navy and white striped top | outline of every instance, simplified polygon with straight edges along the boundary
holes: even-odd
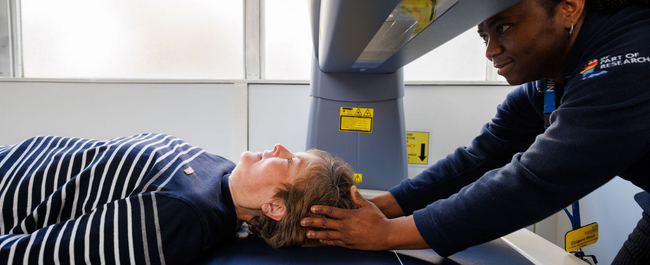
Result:
[[[196,261],[205,253],[236,233],[237,220],[228,186],[228,177],[236,165],[221,157],[210,154],[199,148],[191,146],[176,137],[160,134],[142,134],[133,136],[100,141],[95,140],[48,136],[34,137],[12,146],[0,146],[0,264],[80,264],[176,264]]]

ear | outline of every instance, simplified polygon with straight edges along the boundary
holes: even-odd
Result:
[[[286,207],[284,201],[280,200],[276,200],[262,205],[262,210],[266,216],[276,221],[280,221],[285,216],[286,212]]]
[[[565,28],[569,29],[572,22],[576,26],[580,17],[584,11],[585,5],[585,0],[565,0],[561,2],[558,13],[561,15],[564,20],[565,24]]]

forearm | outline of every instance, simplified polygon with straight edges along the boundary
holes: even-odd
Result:
[[[375,204],[382,212],[387,218],[394,218],[404,216],[404,212],[403,211],[391,193],[387,193],[375,196],[374,196],[368,200]]]
[[[389,249],[426,249],[430,248],[423,238],[420,234],[416,226],[412,214],[410,216],[399,218],[389,220],[389,227],[386,240]]]
[[[472,183],[489,171],[503,166],[509,162],[514,154],[527,150],[534,141],[536,136],[544,132],[544,125],[542,117],[530,103],[535,100],[536,93],[531,83],[525,86],[515,89],[497,109],[497,113],[490,123],[486,124],[478,135],[468,147],[459,147],[452,153],[437,162],[414,178],[404,181],[399,185],[389,190],[400,206],[404,214],[408,215],[438,200],[447,198],[456,193],[462,188]]]

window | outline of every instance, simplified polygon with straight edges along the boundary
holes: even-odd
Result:
[[[128,1],[97,0],[93,1],[75,0],[48,1],[44,0],[21,0],[22,44],[22,63],[25,77],[40,78],[122,78],[145,79],[244,79],[245,60],[244,51],[244,0],[221,1],[203,0],[150,0]],[[277,80],[309,80],[311,75],[311,63],[313,49],[308,1],[302,0],[262,1],[262,46],[260,52],[264,79]],[[474,81],[499,80],[486,62],[484,55],[484,45],[473,28],[404,67],[406,81]]]
[[[264,59],[265,79],[304,80],[309,80],[311,77],[311,64],[313,47],[311,34],[310,17],[307,0],[284,0],[282,1],[265,1],[263,22],[265,34]]]
[[[487,67],[485,53],[485,45],[477,33],[477,28],[474,27],[430,52],[412,62],[404,67],[405,77],[405,81],[487,81]]]
[[[122,1],[100,0],[93,1],[77,0],[21,0],[23,59],[25,77],[51,78],[110,78],[240,79],[244,77],[243,33],[243,0],[218,1],[204,0],[181,1],[177,0],[154,0]]]

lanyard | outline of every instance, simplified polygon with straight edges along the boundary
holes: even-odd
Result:
[[[556,109],[555,97],[556,87],[556,82],[549,80],[547,80],[545,89],[544,90],[544,116],[545,130],[550,126],[550,116],[552,112]],[[572,215],[565,207],[564,211],[568,216],[574,230],[575,229],[580,228],[580,224],[579,201],[577,201],[572,204]]]
[[[544,90],[544,116],[545,130],[546,128],[547,130],[550,125],[550,116],[552,112],[556,109],[555,98],[555,87],[556,85],[554,81],[548,80],[547,80],[545,89]]]

